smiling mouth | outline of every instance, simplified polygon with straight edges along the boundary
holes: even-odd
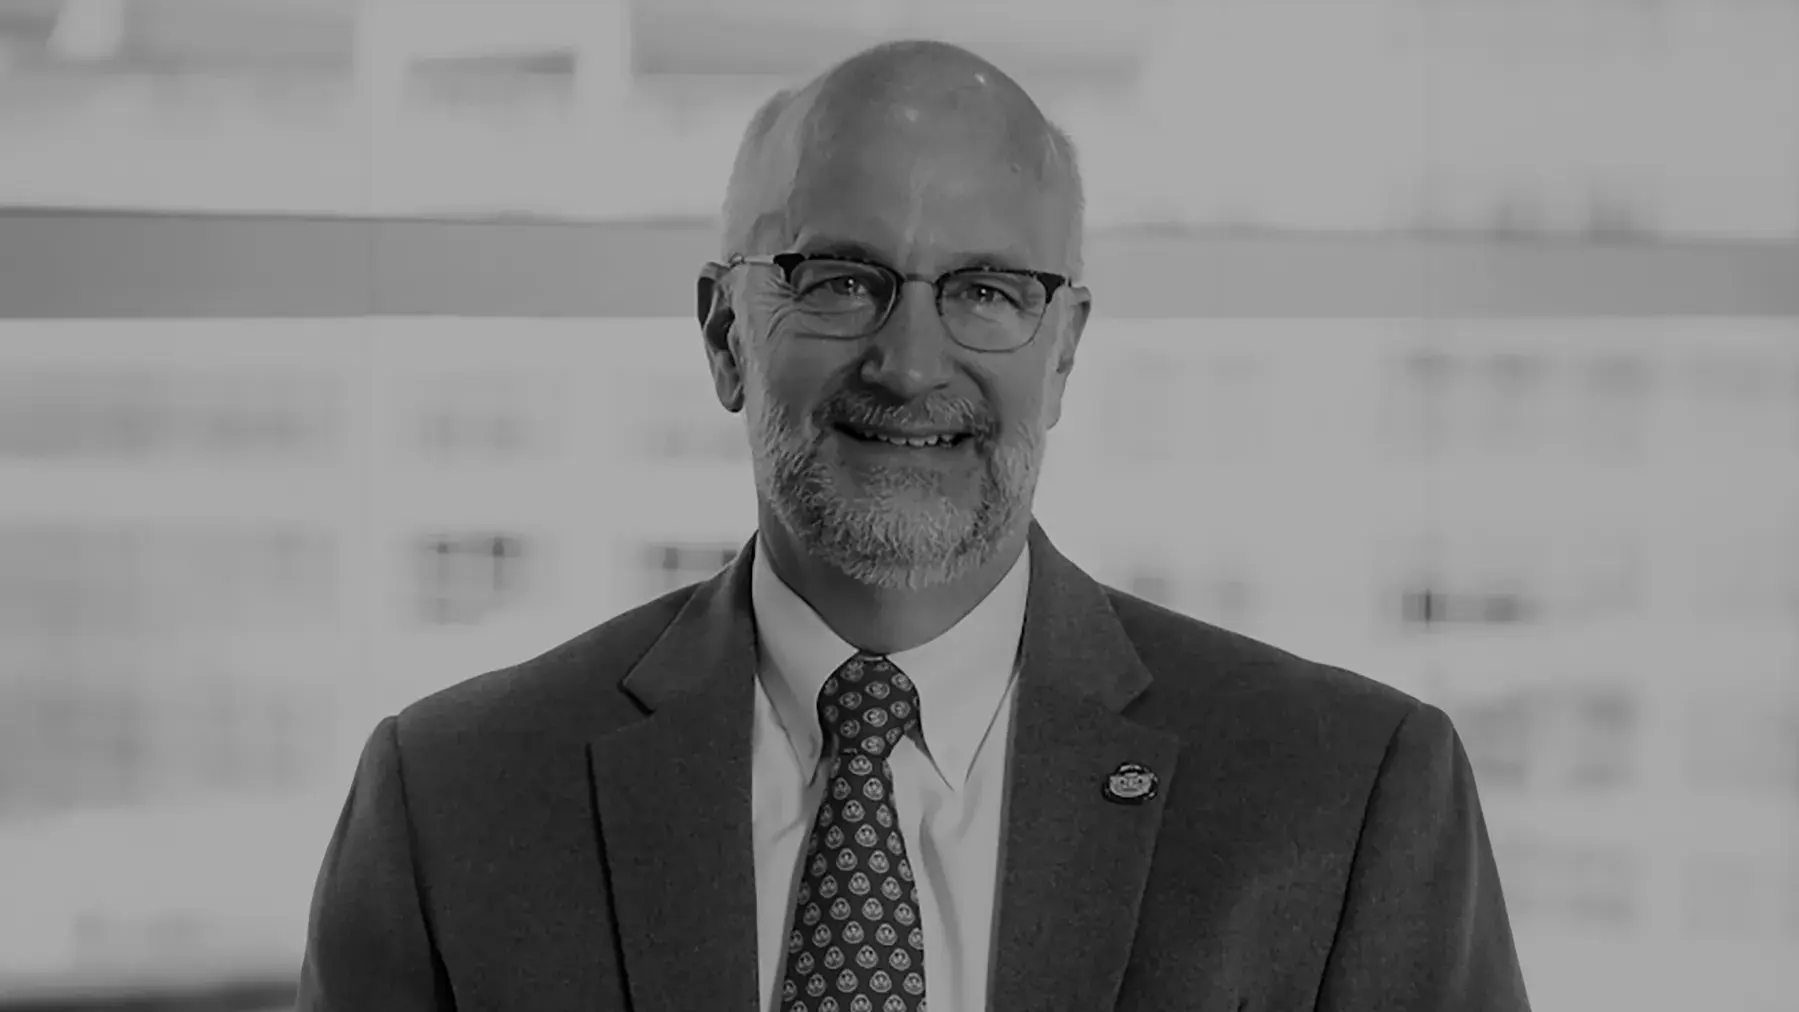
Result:
[[[838,431],[860,442],[917,449],[952,448],[962,445],[969,437],[969,433],[950,433],[925,436],[906,436],[885,433],[841,423],[833,427]]]

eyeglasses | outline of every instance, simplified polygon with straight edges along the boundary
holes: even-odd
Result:
[[[975,352],[1015,351],[1033,340],[1056,292],[1070,283],[1066,276],[1047,272],[976,267],[955,270],[936,277],[903,274],[886,265],[834,256],[782,253],[765,256],[733,256],[723,264],[707,265],[720,274],[741,265],[773,266],[781,271],[800,325],[811,335],[842,339],[859,339],[879,331],[890,317],[905,282],[918,281],[933,285],[937,311],[952,339]]]

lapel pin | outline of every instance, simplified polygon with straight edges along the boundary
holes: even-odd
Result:
[[[1158,780],[1155,774],[1146,767],[1135,763],[1123,763],[1107,779],[1104,788],[1105,799],[1119,804],[1138,805],[1156,797]]]

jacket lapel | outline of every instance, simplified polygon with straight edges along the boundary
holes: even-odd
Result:
[[[1031,524],[1031,576],[1011,745],[990,989],[990,1012],[1051,1008],[1109,1008],[1128,962],[1141,898],[1180,747],[1178,736],[1137,724],[1120,713],[1151,681],[1101,588],[1056,551],[1039,525]],[[729,568],[700,587],[622,685],[649,712],[645,718],[591,740],[589,752],[595,807],[632,1005],[636,1008],[759,1008],[757,923],[750,793],[756,640],[749,590],[753,537]],[[1109,774],[1122,762],[1140,763],[1158,774],[1158,796],[1143,805],[1122,805],[1106,800],[1102,789]]]
[[[1133,722],[1120,712],[1147,688],[1151,679],[1100,587],[1058,553],[1035,522],[1030,533],[1032,568],[1012,738],[989,1007],[994,1012],[1055,1008],[1110,1009],[1128,961],[1165,799],[1172,788],[1180,738]],[[1110,773],[1127,761],[1146,766],[1159,777],[1158,795],[1144,804],[1126,805],[1107,800],[1103,788]]]
[[[758,1009],[756,897],[751,822],[751,745],[756,645],[749,595],[749,546],[723,573],[697,588],[681,612],[623,682],[623,688],[650,712],[645,718],[591,740],[589,752],[595,806],[632,1007],[642,1010],[695,1008]]]

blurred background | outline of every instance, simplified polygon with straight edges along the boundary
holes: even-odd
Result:
[[[1097,303],[1038,500],[1057,545],[1103,581],[1415,694],[1452,715],[1473,760],[1534,1005],[1541,1012],[1799,1009],[1799,0],[979,0],[0,0],[0,1008],[277,1009],[291,1002],[313,880],[360,747],[378,718],[439,687],[530,657],[632,605],[718,570],[754,530],[744,432],[711,396],[691,304],[737,138],[761,98],[876,40],[924,35],[965,43],[1009,69],[1076,138],[1089,189],[1089,278]]]

